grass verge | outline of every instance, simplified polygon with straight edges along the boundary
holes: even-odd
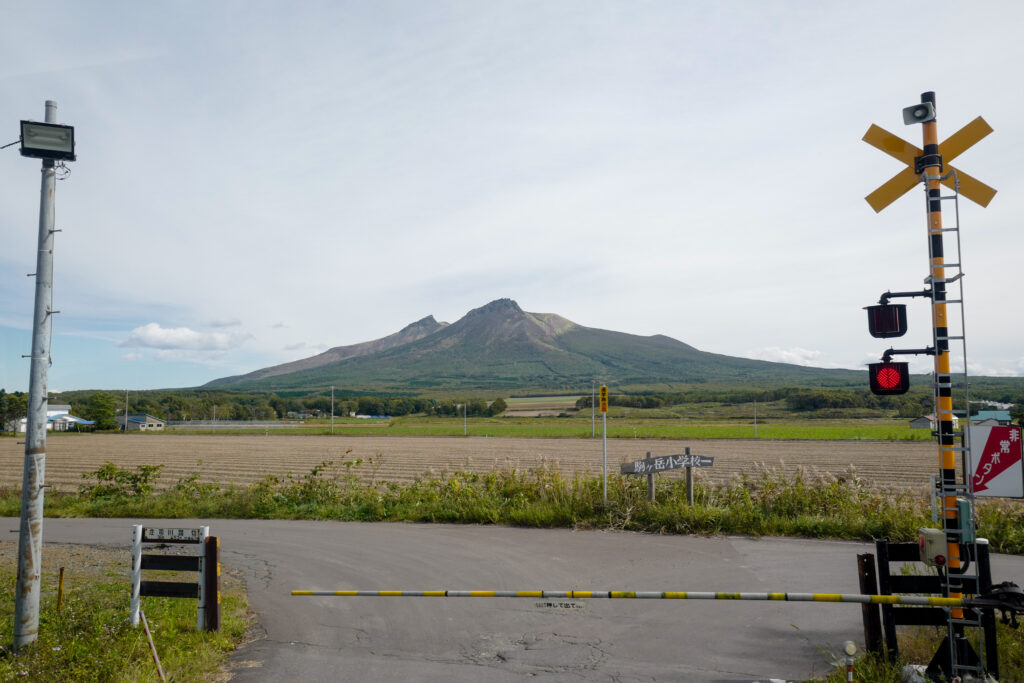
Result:
[[[903,626],[897,628],[899,640],[900,656],[898,662],[891,662],[883,656],[864,653],[856,657],[854,667],[854,680],[875,683],[903,683],[902,668],[911,663],[925,663],[930,661],[945,635],[945,628],[930,626]],[[999,657],[999,681],[1024,681],[1024,629],[1013,629],[998,622],[996,628]],[[825,683],[845,683],[847,679],[845,657],[837,654],[831,656],[837,663],[836,670],[824,678]],[[978,651],[977,642],[974,650]]]
[[[25,680],[37,682],[82,681],[146,682],[159,680],[142,627],[133,628],[128,620],[129,556],[125,548],[47,544],[41,590],[39,639],[16,655],[11,653],[17,544],[5,543],[0,548],[0,589],[3,593],[0,612],[0,680]],[[222,629],[214,633],[196,631],[196,604],[194,600],[144,597],[142,603],[162,665],[170,681],[204,681],[221,668],[230,652],[243,640],[249,623],[247,603],[241,580],[226,572],[222,577]],[[62,609],[57,611],[58,567],[66,566]]]
[[[423,477],[407,485],[386,482],[363,483],[356,473],[360,460],[340,464],[325,461],[303,476],[268,477],[243,488],[202,482],[196,471],[169,489],[155,492],[151,484],[162,468],[145,465],[132,473],[107,464],[87,476],[95,480],[80,487],[79,493],[47,495],[45,515],[73,517],[168,517],[326,519],[350,521],[397,521],[498,524],[535,527],[607,528],[664,533],[697,534],[725,533],[871,540],[885,537],[895,542],[916,540],[918,527],[931,526],[928,500],[911,491],[869,489],[852,469],[840,477],[803,470],[790,478],[763,466],[756,473],[716,487],[696,481],[693,505],[688,504],[684,479],[659,482],[656,501],[648,502],[645,477],[609,476],[607,506],[603,505],[602,479],[592,476],[568,477],[549,467],[484,473],[455,472]],[[981,501],[977,508],[979,534],[989,539],[993,552],[1024,553],[1024,504],[1015,500]],[[21,500],[15,491],[0,497],[0,515],[17,516]]]

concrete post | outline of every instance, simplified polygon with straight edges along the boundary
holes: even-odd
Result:
[[[50,358],[52,306],[54,222],[55,163],[52,159],[43,159],[42,167],[35,296],[23,481],[15,603],[13,647],[15,651],[38,639],[43,511],[44,501],[46,433],[48,400],[47,380]],[[56,102],[47,100],[45,104],[45,123],[56,123]]]

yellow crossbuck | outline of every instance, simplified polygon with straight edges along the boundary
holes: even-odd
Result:
[[[872,125],[863,138],[864,141],[907,165],[902,171],[864,198],[877,213],[881,211],[920,182],[920,175],[914,171],[915,158],[924,154],[921,149],[876,125]],[[996,193],[995,189],[952,166],[950,162],[994,130],[979,116],[938,145],[946,170],[956,172],[940,182],[954,190],[956,182],[953,177],[959,180],[959,193],[986,208]]]

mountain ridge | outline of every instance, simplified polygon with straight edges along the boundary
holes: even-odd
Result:
[[[333,349],[313,357],[209,382],[205,387],[272,390],[315,389],[333,385],[356,391],[424,392],[441,390],[520,391],[525,389],[562,391],[597,379],[621,385],[682,384],[717,382],[735,384],[752,382],[842,386],[864,383],[863,371],[832,370],[728,356],[702,351],[664,334],[643,336],[582,326],[554,313],[526,313],[514,300],[504,297],[474,309],[452,324],[438,323],[430,315],[382,339]]]

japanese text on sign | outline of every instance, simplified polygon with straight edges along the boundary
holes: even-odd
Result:
[[[200,539],[200,529],[196,528],[155,528],[145,527],[143,530],[143,541],[191,542],[199,543]]]
[[[712,467],[715,459],[711,456],[704,456],[692,454],[682,454],[648,458],[627,463],[621,464],[621,474],[648,474],[687,467]]]

